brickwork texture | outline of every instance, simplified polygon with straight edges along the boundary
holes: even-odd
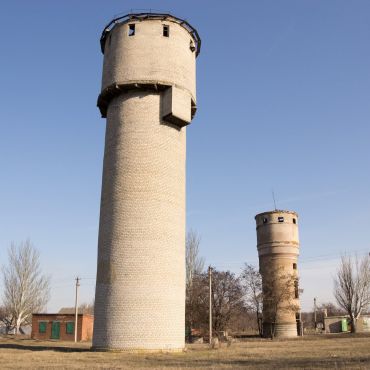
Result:
[[[186,127],[179,127],[163,120],[162,112],[164,91],[156,91],[156,81],[160,80],[183,91],[195,100],[195,54],[189,48],[191,34],[176,22],[147,19],[120,24],[114,27],[107,39],[104,60],[102,90],[113,83],[153,82],[155,88],[138,87],[114,96],[109,103],[107,115],[99,231],[93,348],[104,350],[153,351],[180,350],[184,349],[185,281],[185,175],[186,153]],[[163,24],[169,25],[169,37],[164,37],[162,33]],[[129,37],[129,26],[135,23],[135,34]],[[191,99],[184,109],[191,109]]]
[[[274,284],[273,289],[287,289],[284,285],[288,282],[287,278],[281,278],[281,276],[298,276],[297,263],[299,252],[298,217],[297,213],[290,211],[284,211],[276,210],[274,211],[261,213],[256,216],[257,243],[257,247],[259,255],[259,264],[263,284]],[[283,308],[295,305],[299,305],[299,299],[295,299],[295,290],[294,281],[290,280],[291,299],[284,299],[284,302],[279,303],[275,325],[275,337],[293,337],[297,336],[297,331],[296,312]],[[269,302],[264,300],[263,307],[263,317],[264,331],[268,337],[271,332],[271,324],[268,313],[274,310],[274,308],[269,307]]]

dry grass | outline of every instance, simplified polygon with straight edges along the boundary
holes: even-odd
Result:
[[[293,340],[269,340],[253,339],[234,344],[230,347],[225,346],[218,350],[211,350],[205,345],[189,345],[186,353],[138,354],[103,352],[90,352],[90,343],[75,345],[67,342],[39,341],[27,339],[0,338],[0,365],[1,369],[27,368],[40,369],[59,368],[78,369],[123,369],[138,368],[142,369],[197,368],[211,369],[215,368],[232,369],[238,368],[251,369],[265,369],[269,368],[280,369],[291,368],[302,369],[336,368],[359,369],[370,369],[370,335],[348,335],[314,336],[306,337]]]

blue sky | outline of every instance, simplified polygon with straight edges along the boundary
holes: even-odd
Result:
[[[207,262],[219,268],[239,272],[244,262],[257,263],[254,214],[273,209],[271,190],[275,192],[278,208],[295,210],[299,213],[301,248],[300,265],[303,309],[311,309],[314,295],[320,302],[332,300],[332,278],[340,256],[343,252],[364,254],[369,252],[370,168],[369,140],[370,121],[370,2],[332,0],[186,1],[24,1],[14,0],[0,4],[0,25],[2,34],[0,80],[1,115],[0,122],[0,262],[5,263],[7,246],[29,237],[41,252],[43,269],[52,276],[52,295],[49,312],[74,303],[74,276],[82,276],[81,301],[89,301],[93,299],[105,123],[100,117],[96,102],[100,87],[102,63],[99,41],[101,30],[115,15],[129,12],[130,8],[159,9],[187,19],[199,32],[202,39],[202,50],[197,62],[197,115],[188,129],[187,166],[187,227],[197,230],[201,236],[201,252]]]

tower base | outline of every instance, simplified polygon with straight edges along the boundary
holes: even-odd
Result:
[[[181,348],[169,348],[157,349],[135,348],[114,348],[100,347],[92,346],[90,351],[103,352],[115,352],[136,353],[180,353],[185,351],[185,347]]]
[[[297,330],[297,326],[296,322],[292,323],[271,323],[265,322],[267,323],[263,323],[263,336],[266,338],[276,337],[277,338],[293,338],[298,336]]]

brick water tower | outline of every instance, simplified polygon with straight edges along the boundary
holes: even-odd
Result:
[[[259,267],[262,278],[262,282],[264,295],[263,300],[263,332],[264,336],[269,337],[273,335],[277,337],[293,337],[297,336],[297,324],[299,324],[299,299],[298,278],[297,261],[299,253],[298,216],[297,212],[289,211],[276,210],[262,213],[255,215],[257,235],[257,246],[259,257]]]
[[[185,322],[185,188],[186,126],[191,122],[196,110],[196,58],[199,54],[201,41],[197,32],[188,22],[169,14],[139,13],[116,18],[104,28],[101,39],[101,48],[104,55],[102,86],[97,105],[106,121],[106,130],[99,231],[93,348],[104,350],[129,350],[133,351],[180,350],[184,349]]]

